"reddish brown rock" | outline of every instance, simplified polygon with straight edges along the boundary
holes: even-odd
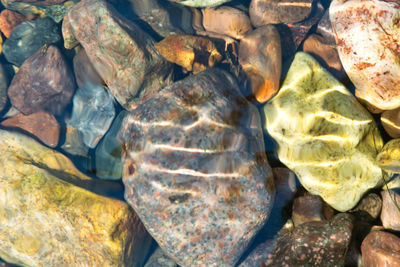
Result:
[[[365,238],[363,242],[361,247],[362,253],[362,266],[369,267],[373,267],[400,266],[400,238],[392,234],[386,232],[380,231],[373,231]]]
[[[295,198],[293,203],[292,212],[292,218],[293,222],[296,227],[302,224],[307,222],[318,221],[323,221],[327,219],[334,214],[333,209],[328,206],[323,200],[320,196],[310,194],[306,193],[305,195]]]
[[[41,111],[28,115],[18,114],[6,120],[1,123],[2,126],[19,128],[28,132],[34,135],[40,140],[47,145],[51,147],[56,147],[58,143],[60,132],[60,127],[57,121],[53,115],[42,111]]]
[[[398,109],[384,111],[381,115],[381,122],[383,127],[388,134],[393,138],[400,138],[400,108],[396,108]]]
[[[8,4],[21,3],[25,3],[32,4],[40,6],[47,6],[61,4],[68,0],[3,0]]]
[[[374,193],[370,193],[362,198],[360,202],[352,211],[353,212],[358,213],[361,217],[362,218],[369,217],[369,219],[377,219],[379,216],[381,212],[382,206],[382,200],[378,195]]]
[[[26,60],[14,77],[8,90],[8,95],[13,106],[26,115],[31,114],[40,110],[45,110],[53,114],[61,114],[63,110],[70,101],[75,89],[75,84],[72,72],[70,70],[59,49],[54,46],[45,46]]]
[[[104,83],[102,79],[97,72],[90,61],[84,49],[80,49],[78,53],[74,56],[73,62],[75,77],[78,87],[83,87],[84,83],[89,82],[87,83],[98,84],[104,84]]]
[[[400,203],[400,195],[391,190],[385,190],[381,192],[382,199],[382,201],[383,199],[381,216],[380,216],[383,226],[387,229],[391,229],[396,231],[400,231],[400,209],[399,211]]]
[[[9,38],[11,33],[17,25],[24,21],[28,20],[27,19],[26,17],[16,12],[6,9],[0,13],[0,31],[8,38]]]

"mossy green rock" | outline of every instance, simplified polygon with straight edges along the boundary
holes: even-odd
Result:
[[[375,160],[377,154],[384,145],[372,116],[359,104],[351,93],[329,73],[325,70],[308,54],[299,51],[295,56],[286,78],[278,94],[265,105],[264,110],[266,119],[265,126],[268,132],[279,144],[278,154],[280,161],[295,172],[303,186],[312,194],[320,195],[326,202],[339,211],[346,211],[354,207],[366,191],[382,184],[382,172]]]
[[[133,210],[124,202],[95,194],[78,186],[79,184],[90,183],[92,179],[84,175],[77,170],[67,157],[56,151],[46,148],[31,138],[21,134],[0,130],[0,152],[2,156],[0,160],[0,257],[8,262],[26,266],[142,266],[151,242],[151,238]]]

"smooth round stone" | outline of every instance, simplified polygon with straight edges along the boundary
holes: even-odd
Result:
[[[377,219],[381,213],[382,205],[382,200],[378,195],[374,193],[370,193],[362,198],[360,202],[352,211],[353,212],[357,213],[361,216],[358,217],[365,218],[367,214],[368,218],[369,219]]]
[[[296,227],[302,224],[307,222],[318,221],[323,221],[327,219],[325,214],[329,215],[334,213],[330,206],[326,207],[324,202],[321,197],[314,195],[308,194],[301,196],[294,199],[292,209],[292,219],[295,226]],[[331,211],[327,211],[327,209],[331,209]]]
[[[317,61],[308,54],[301,52],[297,52],[280,91],[264,106],[265,122],[265,128],[278,144],[278,156],[281,162],[295,172],[301,183],[311,194],[319,195],[336,210],[347,211],[356,205],[365,192],[382,184],[382,171],[375,160],[377,153],[382,148],[383,143],[373,118],[357,101],[351,93],[328,72],[319,65]]]
[[[392,234],[386,232],[380,231],[373,231],[366,237],[362,243],[361,250],[362,248],[362,266],[380,267],[381,266],[400,266],[400,238]]]
[[[384,145],[384,146],[377,156],[376,160],[379,166],[385,171],[391,173],[400,173],[400,139],[392,139]]]
[[[400,203],[400,195],[391,190],[385,190],[381,192],[381,194],[383,203],[382,204],[382,210],[380,218],[385,229],[389,229],[397,231],[400,231],[400,209],[399,211]]]
[[[400,108],[396,108],[398,109],[384,111],[381,115],[381,122],[383,127],[388,134],[393,138],[400,138]]]
[[[0,29],[2,33],[7,37],[5,38],[9,38],[11,33],[15,28],[17,26],[21,23],[28,19],[24,16],[16,12],[6,9],[0,12]]]
[[[195,7],[212,7],[220,5],[227,2],[229,2],[232,0],[169,0],[169,1],[178,3],[184,5]]]

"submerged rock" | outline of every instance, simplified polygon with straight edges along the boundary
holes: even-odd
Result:
[[[227,2],[229,2],[232,0],[170,0],[168,1],[175,2],[176,2],[180,4],[195,7],[212,7],[220,5]]]
[[[376,160],[378,164],[384,171],[392,173],[400,173],[400,139],[393,139],[384,145],[384,146],[377,156]]]
[[[390,229],[396,231],[400,231],[400,195],[395,192],[392,190],[385,190],[381,192],[381,194],[383,203],[382,204],[382,210],[380,218],[385,229]]]
[[[172,259],[165,254],[160,247],[157,247],[157,248],[153,253],[149,259],[146,263],[144,267],[176,267],[178,266],[173,259]]]
[[[58,4],[61,4],[67,0],[3,0],[5,1],[9,4],[16,3],[28,3],[42,6],[46,6]]]
[[[9,83],[9,78],[6,71],[5,66],[4,68],[3,64],[0,64],[0,112],[4,109],[7,103],[7,91]]]
[[[383,127],[388,134],[393,138],[400,138],[400,108],[384,111],[381,115],[381,122]]]
[[[83,140],[83,136],[81,132],[77,129],[76,128],[71,126],[68,121],[68,124],[66,125],[65,134],[65,141],[63,145],[61,147],[62,149],[70,154],[84,157],[85,159],[88,155],[89,147],[84,144]]]
[[[86,83],[99,84],[103,84],[103,81],[90,61],[84,49],[80,49],[78,53],[74,56],[73,61],[74,71],[76,80],[78,87],[82,87]]]
[[[375,0],[334,0],[330,6],[330,18],[336,37],[336,41],[340,58],[344,68],[347,74],[357,90],[357,96],[378,108],[384,110],[394,109],[400,106],[400,32],[398,23],[398,19],[400,10],[400,3]]]
[[[225,72],[217,69],[208,69],[162,89],[159,94],[152,97],[125,118],[120,133],[120,139],[123,145],[123,159],[124,163],[123,180],[126,187],[125,198],[137,212],[148,230],[164,251],[181,266],[201,266],[205,265],[232,266],[237,262],[251,240],[267,219],[271,209],[274,192],[272,173],[266,158],[260,119],[257,109],[244,99],[240,94],[239,89],[232,77]]]
[[[65,42],[65,47],[69,48],[78,41],[84,48],[90,60],[97,71],[119,103],[128,110],[132,110],[137,107],[138,96],[145,98],[160,90],[163,87],[171,82],[171,78],[172,66],[162,58],[155,48],[152,38],[143,31],[135,24],[125,19],[107,2],[100,0],[83,0],[72,8],[65,17],[63,23],[63,34]]]
[[[95,194],[78,186],[93,183],[92,179],[79,172],[67,157],[58,152],[47,148],[25,135],[0,130],[0,152],[2,156],[0,163],[0,194],[5,197],[0,198],[0,257],[9,262],[26,266],[69,266],[80,265],[117,266],[142,266],[144,259],[151,243],[151,239],[135,213],[124,202]]]
[[[333,210],[323,201],[321,197],[307,193],[307,194],[298,197],[294,199],[292,209],[292,219],[295,226],[296,227],[302,224],[307,222],[318,221],[324,221],[331,218],[328,217],[334,214]]]
[[[15,28],[17,26],[21,23],[28,19],[24,16],[16,12],[9,10],[6,9],[0,12],[0,29],[2,33],[7,37],[5,38],[9,38],[11,33]]]
[[[362,266],[400,266],[400,238],[393,234],[381,231],[373,231],[366,237],[362,243],[361,250],[362,248]]]
[[[279,145],[278,154],[280,161],[295,172],[303,186],[312,194],[320,195],[329,205],[340,211],[346,211],[354,207],[366,191],[380,185],[382,181],[382,172],[375,160],[376,155],[383,145],[379,132],[371,115],[360,105],[349,91],[324,69],[309,55],[299,51],[295,57],[284,82],[278,94],[268,102],[264,109],[266,118],[265,127],[270,135],[276,140]]]

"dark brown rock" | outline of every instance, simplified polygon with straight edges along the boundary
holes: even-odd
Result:
[[[354,212],[363,218],[368,219],[368,218],[373,220],[378,218],[381,212],[382,206],[382,200],[378,195],[374,193],[370,193],[362,198],[360,202],[352,211],[353,212]]]
[[[292,219],[296,227],[302,224],[307,222],[318,221],[323,221],[327,219],[325,214],[330,215],[328,214],[333,214],[333,210],[326,204],[320,196],[310,194],[306,193],[305,195],[295,198],[293,203],[292,212]],[[331,209],[331,211],[328,210]]]
[[[48,6],[52,5],[61,4],[67,0],[4,0],[8,3],[6,4],[21,3],[26,3],[33,4],[41,6]]]
[[[40,110],[45,110],[53,114],[60,114],[70,101],[75,89],[75,83],[72,73],[58,48],[54,46],[44,47],[36,52],[36,53],[26,60],[14,77],[8,90],[8,95],[13,106],[26,115],[31,114]]]
[[[381,192],[383,202],[382,205],[382,210],[381,215],[380,217],[383,225],[386,229],[390,229],[398,231],[400,231],[400,209],[399,211],[400,203],[400,195],[396,193],[392,190],[385,190]]]
[[[362,266],[369,267],[400,266],[400,238],[392,234],[386,232],[380,231],[373,231],[365,238],[363,242],[361,247],[362,253]]]
[[[24,21],[28,20],[27,19],[26,17],[16,12],[6,9],[0,13],[0,29],[7,38],[9,38],[12,31],[13,31],[15,27]]]
[[[9,83],[9,76],[5,67],[1,63],[0,66],[0,112],[4,109],[7,103],[7,90]]]
[[[87,82],[94,84],[104,84],[103,80],[102,79],[97,72],[90,61],[84,49],[80,49],[78,53],[74,56],[73,63],[75,76],[78,87],[83,87],[84,83]]]

